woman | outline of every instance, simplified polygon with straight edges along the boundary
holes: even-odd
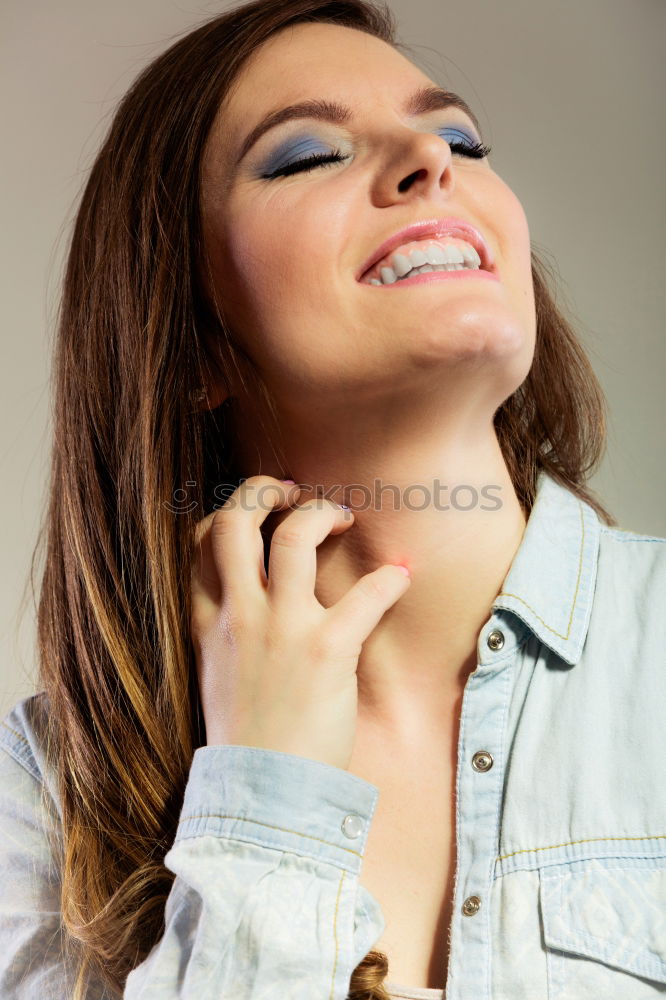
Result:
[[[258,0],[217,17],[180,40],[144,71],[121,103],[83,194],[69,255],[55,363],[55,440],[39,622],[41,691],[15,707],[4,722],[0,810],[5,886],[0,924],[2,996],[372,1000],[400,997],[494,998],[650,998],[666,990],[666,952],[659,917],[666,877],[663,795],[654,794],[664,747],[658,720],[664,708],[663,631],[664,540],[623,532],[583,483],[604,448],[604,398],[574,332],[555,308],[518,199],[491,167],[476,121],[464,102],[440,90],[401,53],[387,9],[361,0]]]

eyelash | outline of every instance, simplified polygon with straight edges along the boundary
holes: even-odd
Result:
[[[282,176],[286,176],[300,172],[307,172],[321,165],[344,161],[347,157],[340,151],[336,149],[330,153],[317,153],[291,163],[267,175],[264,175],[265,179],[270,179]],[[492,147],[478,142],[471,145],[458,142],[450,143],[452,153],[458,153],[476,159],[481,159],[487,156],[492,151]]]

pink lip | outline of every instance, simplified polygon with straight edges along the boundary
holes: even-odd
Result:
[[[481,259],[481,269],[496,275],[496,269],[492,253],[481,234],[475,227],[461,219],[449,217],[447,218],[428,220],[410,225],[396,233],[379,246],[362,266],[356,277],[357,282],[380,260],[399,246],[409,241],[446,236],[457,236],[471,243],[477,251]],[[466,272],[448,272],[452,274],[461,274]],[[408,281],[417,279],[404,279]]]

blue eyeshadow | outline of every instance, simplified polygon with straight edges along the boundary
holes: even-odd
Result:
[[[332,146],[316,136],[306,136],[297,137],[291,136],[281,142],[268,156],[260,166],[259,171],[260,176],[268,176],[292,163],[317,153],[328,153],[332,152]],[[453,136],[443,136],[449,143],[462,140],[472,144],[477,140],[459,128],[452,126],[444,126],[440,129],[434,130],[440,134],[453,132]]]
[[[261,167],[262,173],[271,173],[283,167],[294,160],[317,153],[331,152],[331,147],[317,139],[308,137],[295,140],[291,138],[279,145],[263,163]]]

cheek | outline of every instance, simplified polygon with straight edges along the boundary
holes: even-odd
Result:
[[[218,239],[214,272],[219,300],[227,305],[227,317],[239,340],[245,344],[244,332],[251,332],[252,343],[247,344],[249,352],[261,341],[269,355],[274,353],[273,342],[277,341],[282,352],[288,343],[303,358],[314,345],[313,330],[327,324],[325,318],[338,315],[340,269],[348,224],[344,197],[323,197],[314,183],[311,192],[290,195],[290,190],[246,193],[234,203],[227,204],[224,216],[224,232],[217,226]]]
[[[245,312],[256,319],[269,314],[275,318],[289,310],[293,318],[308,302],[315,303],[327,286],[322,274],[326,266],[327,243],[321,236],[328,229],[314,207],[310,210],[307,204],[292,205],[286,197],[257,198],[252,205],[229,217],[226,237],[219,258],[227,264],[220,266],[220,287],[245,303]]]
[[[514,301],[534,339],[536,331],[536,309],[531,264],[531,247],[529,225],[522,203],[507,185],[503,185],[503,223],[500,248],[502,268],[510,278],[515,297]]]
[[[502,248],[502,252],[505,259],[509,263],[514,262],[517,267],[528,278],[531,286],[531,252],[529,224],[521,202],[510,188],[505,185],[505,193],[506,205],[505,212],[506,226],[504,232],[505,239]]]
[[[225,233],[211,233],[212,266],[216,292],[222,313],[234,338],[273,385],[296,386],[303,392],[311,385],[320,388],[330,368],[335,367],[336,345],[335,331],[326,317],[337,316],[339,309],[327,307],[326,300],[335,296],[334,252],[329,241],[322,238],[323,224],[314,209],[280,205],[273,199],[270,207],[257,200],[253,206],[225,217]]]

